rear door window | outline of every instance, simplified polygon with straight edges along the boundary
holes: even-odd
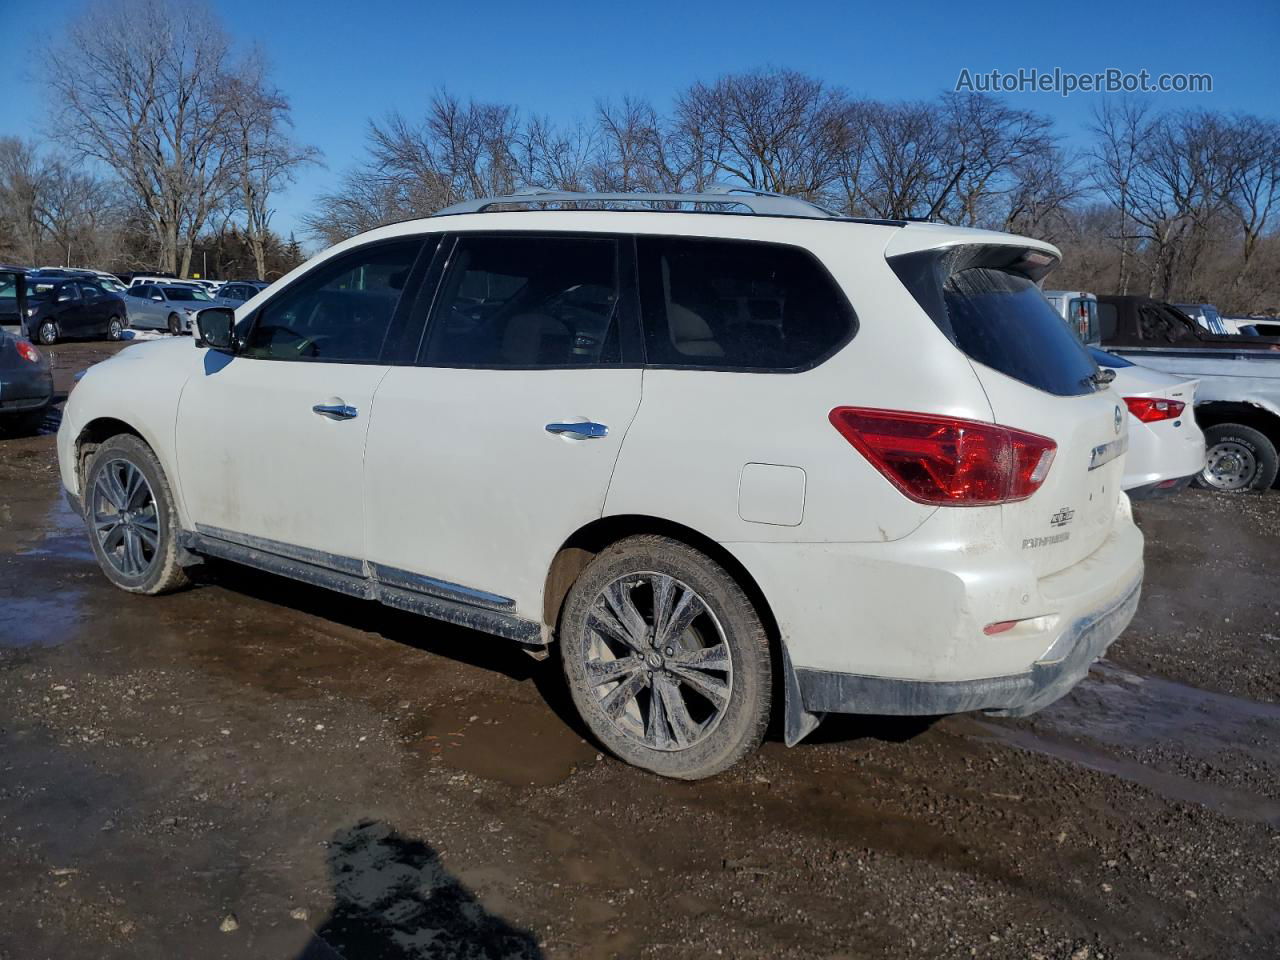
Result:
[[[1049,305],[1034,282],[1023,275],[995,268],[977,267],[957,271],[948,278],[943,289],[946,310],[957,346],[971,359],[1040,390],[1060,396],[1074,396],[1094,392],[1093,376],[1098,372],[1096,364],[1061,316]]]
[[[458,237],[430,323],[424,358],[426,365],[501,368],[579,367],[621,364],[620,333],[619,240],[610,237],[502,236],[463,234]]]
[[[639,237],[638,246],[646,355],[649,365],[737,370],[796,371],[810,368],[833,354],[853,335],[856,321],[851,305],[822,265],[810,253],[793,246],[758,242],[665,237]]]

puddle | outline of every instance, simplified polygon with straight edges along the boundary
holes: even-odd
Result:
[[[62,589],[56,603],[45,597],[0,597],[0,648],[35,647],[56,646],[70,639],[83,628],[88,613],[83,607],[83,591]]]
[[[577,767],[594,759],[597,750],[584,741],[544,703],[479,700],[468,703],[443,705],[422,716],[422,733],[412,742],[411,749],[422,756],[439,758],[449,766],[485,779],[495,780],[516,786],[556,784],[568,778]]]
[[[1280,754],[1280,705],[1264,703],[1199,689],[1160,678],[1135,674],[1107,662],[1099,663],[1072,694],[1021,724],[974,719],[984,736],[1029,751],[1055,757],[1134,782],[1172,799],[1206,806],[1232,818],[1280,826],[1280,802],[1252,793],[1182,776],[1107,750],[1106,746],[1141,752],[1158,760],[1190,758],[1207,766],[1221,766],[1225,756],[1242,757],[1264,769],[1275,765]]]
[[[26,546],[18,549],[18,554],[33,555],[49,555],[88,561],[96,565],[96,559],[88,541],[84,520],[73,511],[63,495],[55,497],[40,527],[41,534]]]

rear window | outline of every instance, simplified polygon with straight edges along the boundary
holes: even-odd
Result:
[[[1098,366],[1031,279],[1016,273],[988,267],[974,267],[957,271],[947,278],[943,290],[946,310],[956,345],[971,359],[1040,390],[1060,396],[1084,395],[1096,390],[1091,379]]]

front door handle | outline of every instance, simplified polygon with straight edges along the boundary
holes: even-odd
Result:
[[[335,420],[349,420],[358,416],[358,411],[356,407],[340,403],[329,403],[325,404],[317,404],[312,407],[313,413]]]
[[[579,440],[605,438],[608,434],[608,426],[600,423],[588,421],[580,421],[578,422],[558,422],[548,423],[545,427],[547,432]]]

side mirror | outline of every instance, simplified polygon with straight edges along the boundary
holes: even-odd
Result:
[[[161,294],[155,294],[150,298],[154,301],[159,302],[163,302],[164,298]]]
[[[204,347],[233,352],[238,348],[234,335],[235,315],[233,310],[221,307],[212,307],[200,310],[196,315],[195,322],[197,333],[195,343],[196,347]]]

